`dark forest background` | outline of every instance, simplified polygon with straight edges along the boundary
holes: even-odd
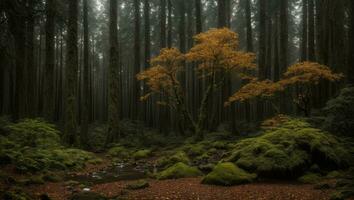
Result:
[[[158,129],[163,133],[174,132],[179,133],[181,128],[175,112],[166,107],[154,103],[162,97],[156,96],[145,102],[138,100],[147,88],[136,79],[136,74],[150,67],[150,59],[159,54],[160,49],[167,47],[177,47],[185,54],[193,45],[193,36],[209,29],[227,27],[239,34],[240,48],[245,51],[255,52],[257,56],[259,78],[278,81],[289,65],[299,61],[314,61],[328,66],[335,72],[343,73],[346,77],[342,82],[333,84],[324,82],[312,88],[314,95],[311,104],[318,109],[324,106],[327,100],[339,93],[341,87],[354,83],[353,1],[347,0],[177,0],[70,0],[66,1],[52,0],[0,0],[0,115],[7,115],[16,120],[24,118],[40,117],[59,125],[65,134],[66,141],[73,145],[79,138],[85,142],[90,124],[109,122],[113,126],[123,119]],[[215,92],[208,108],[208,122],[206,126],[207,130],[226,129],[236,132],[245,122],[256,123],[274,114],[274,110],[267,103],[261,106],[255,101],[234,104],[226,109],[223,105],[227,98],[245,83],[241,80],[230,78],[220,92]],[[195,78],[193,67],[188,67],[181,77],[181,82],[186,89],[187,104],[195,116],[202,97],[203,82]],[[282,113],[295,114],[299,111],[290,102],[284,94],[279,104]]]

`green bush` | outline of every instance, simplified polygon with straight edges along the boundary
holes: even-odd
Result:
[[[354,137],[353,131],[354,129],[354,87],[349,87],[341,90],[340,95],[337,97],[327,102],[327,104],[324,110],[326,114],[326,118],[324,124],[325,128],[330,131],[334,134],[345,135],[352,137]]]
[[[319,174],[309,173],[306,174],[298,178],[298,181],[302,183],[309,184],[314,184],[319,182],[322,178]]]
[[[284,178],[297,177],[303,174],[303,172],[308,171],[312,165],[317,164],[322,169],[337,169],[348,165],[350,156],[347,151],[345,146],[332,135],[325,133],[318,129],[312,128],[310,124],[300,119],[292,119],[282,124],[267,131],[262,135],[258,137],[245,139],[235,145],[231,156],[226,161],[234,162],[241,168],[255,172],[259,175],[263,176],[282,177]]]
[[[228,162],[226,163],[220,163],[214,167],[213,171],[208,174],[202,181],[203,184],[220,185],[225,186],[229,186],[241,184],[248,183],[252,182],[257,176],[256,174],[250,174],[233,164],[233,163]]]
[[[203,173],[196,168],[195,167],[191,167],[181,162],[178,163],[157,174],[157,179],[161,180],[168,179],[176,179],[180,178],[195,177],[203,175],[201,174]]]
[[[120,158],[121,159],[125,159],[129,158],[131,152],[126,148],[122,146],[115,146],[117,147],[112,147],[112,148],[108,150],[108,155],[112,157]]]
[[[54,125],[50,124],[39,119],[26,119],[18,123],[9,125],[8,128],[10,132],[8,138],[13,142],[22,147],[26,146],[36,148],[34,147],[45,148],[51,148],[60,146],[60,132],[56,129]]]

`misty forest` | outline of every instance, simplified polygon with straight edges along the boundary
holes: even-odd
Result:
[[[238,200],[354,200],[354,0],[0,0],[0,200],[9,200]]]

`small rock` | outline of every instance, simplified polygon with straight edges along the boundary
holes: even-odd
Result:
[[[83,188],[84,193],[85,192],[88,192],[92,190],[89,188]]]

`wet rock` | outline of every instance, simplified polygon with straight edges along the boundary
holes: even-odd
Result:
[[[97,193],[91,192],[80,192],[82,193],[78,193],[73,195],[68,199],[73,200],[107,200],[107,198]]]

